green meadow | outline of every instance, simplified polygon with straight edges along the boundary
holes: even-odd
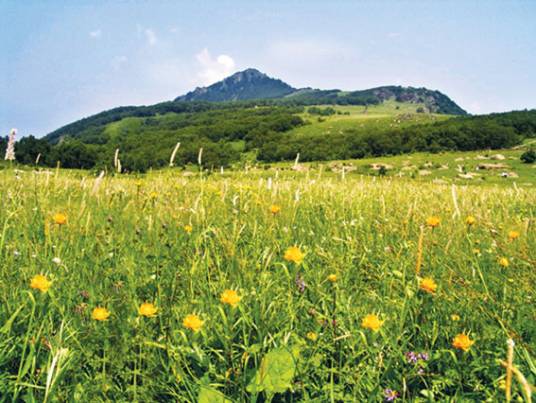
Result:
[[[107,174],[100,178],[88,171],[0,169],[0,400],[28,402],[99,401],[257,402],[328,401],[380,401],[396,397],[403,401],[502,401],[509,390],[513,399],[529,401],[536,379],[536,325],[534,284],[536,280],[536,194],[529,185],[531,169],[507,159],[520,178],[457,181],[452,170],[459,157],[471,172],[476,153],[398,156],[380,160],[393,165],[384,175],[368,174],[372,160],[359,161],[367,171],[334,172],[314,166],[294,172],[289,165],[220,172],[168,169],[141,175]],[[406,160],[418,168],[427,162],[450,165],[448,177],[436,183],[434,175],[397,177]],[[506,369],[508,339],[515,343],[510,368]],[[509,158],[515,151],[498,152]],[[435,173],[439,167],[421,167]]]

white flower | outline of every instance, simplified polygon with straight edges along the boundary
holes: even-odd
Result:
[[[6,150],[5,155],[5,160],[7,160],[11,161],[15,160],[15,152],[14,148],[15,144],[15,138],[17,131],[16,129],[12,129],[10,133]]]
[[[20,256],[20,252],[18,250],[14,250],[14,252],[13,252],[15,257],[19,257]]]
[[[54,257],[52,260],[52,262],[56,264],[56,265],[60,265],[62,262],[60,258],[58,257]]]

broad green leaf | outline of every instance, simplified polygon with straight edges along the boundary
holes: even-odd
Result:
[[[263,391],[270,395],[276,393],[282,393],[291,387],[296,368],[295,360],[292,354],[286,349],[280,348],[271,351],[262,359],[260,367],[257,371],[255,376],[247,387],[248,392],[253,393],[257,393]]]

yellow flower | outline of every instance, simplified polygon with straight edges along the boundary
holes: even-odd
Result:
[[[509,240],[512,241],[520,237],[520,233],[517,231],[511,230],[513,231],[509,231],[508,236]]]
[[[478,255],[479,254],[481,253],[480,249],[476,248],[474,250],[473,248],[473,253]]]
[[[454,337],[452,344],[453,347],[464,351],[467,352],[474,343],[474,340],[471,340],[468,335],[461,333]]]
[[[438,227],[440,223],[440,218],[436,216],[431,216],[426,219],[426,225],[432,228]]]
[[[506,268],[507,267],[509,266],[509,260],[505,257],[501,257],[499,260],[499,265]]]
[[[151,317],[155,316],[158,310],[154,304],[145,302],[141,304],[138,310],[139,317],[140,316]]]
[[[307,339],[309,339],[309,340],[314,342],[316,341],[318,337],[317,333],[311,331],[306,334]]]
[[[287,249],[284,255],[284,259],[288,261],[293,262],[297,264],[299,264],[303,261],[304,255],[301,251],[297,246],[292,246]]]
[[[50,287],[52,283],[52,282],[47,279],[44,275],[35,275],[32,279],[30,283],[30,287],[34,289],[37,289],[44,293],[47,292]]]
[[[222,304],[227,304],[233,306],[231,307],[236,307],[241,299],[241,298],[236,291],[227,289],[221,295],[220,300]]]
[[[67,223],[67,217],[65,214],[61,213],[57,213],[53,215],[53,219],[54,223],[59,225],[63,225]]]
[[[195,332],[199,331],[203,325],[204,321],[202,321],[198,315],[194,314],[189,314],[184,318],[183,322],[183,326]]]
[[[185,232],[190,233],[191,233],[193,229],[192,225],[188,224],[184,226],[184,228]]]
[[[92,319],[99,321],[105,321],[109,318],[110,314],[110,313],[106,308],[102,307],[97,307],[93,309],[92,314]]]
[[[373,314],[367,314],[363,319],[361,325],[364,328],[369,329],[375,332],[379,330],[383,323],[383,321],[381,321],[377,315]]]
[[[460,320],[460,316],[457,314],[452,314],[451,316],[451,320],[454,321],[458,321]]]
[[[281,211],[281,207],[278,205],[272,205],[270,208],[270,212],[275,215],[279,213]]]
[[[465,221],[467,225],[471,226],[471,225],[475,224],[476,220],[476,218],[472,216],[467,216]]]
[[[431,294],[434,294],[437,288],[437,285],[433,279],[429,277],[428,277],[421,280],[420,280],[419,284],[419,288],[424,291]]]
[[[327,276],[327,279],[331,282],[333,283],[337,281],[337,275],[335,274],[331,274]]]
[[[149,197],[152,199],[156,199],[158,197],[158,193],[154,191],[153,191],[149,193]]]

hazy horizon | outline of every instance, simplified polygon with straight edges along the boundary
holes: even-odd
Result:
[[[31,134],[40,137],[68,123],[117,106],[149,104],[170,100],[199,86],[206,86],[245,68],[255,68],[294,87],[353,90],[389,85],[424,87],[443,92],[464,109],[474,114],[536,108],[536,55],[534,41],[536,37],[536,3],[526,1],[510,2],[490,1],[485,3],[462,1],[424,3],[415,1],[351,2],[273,2],[262,4],[242,2],[207,2],[201,5],[166,2],[79,2],[67,4],[61,1],[37,2],[3,1],[0,5],[0,51],[3,56],[0,65],[0,135],[6,136],[12,126],[19,129],[19,137]]]

